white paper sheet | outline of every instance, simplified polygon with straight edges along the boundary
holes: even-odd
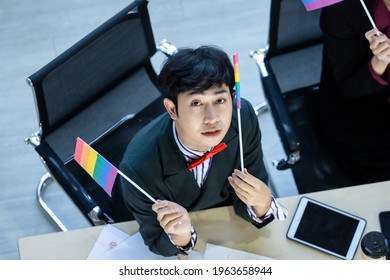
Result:
[[[206,249],[204,255],[204,260],[270,260],[271,258],[261,255],[259,255],[239,250],[229,248],[217,245],[209,244],[210,243],[206,244]]]
[[[94,260],[170,260],[168,259],[177,260],[177,257],[165,257],[152,253],[144,243],[143,239],[139,232],[131,236],[111,225],[106,225],[103,229],[99,237],[89,255],[87,259]]]
[[[111,225],[107,225],[105,226],[104,226],[87,259],[98,259],[98,257],[102,255],[106,252],[112,249],[120,244],[125,240],[131,236]]]
[[[128,234],[111,225],[106,225],[103,229],[89,255],[87,259],[92,260],[177,260],[177,256],[169,257],[165,257],[152,253],[144,243],[143,239],[139,232],[131,236]],[[204,254],[196,251],[191,252],[188,257],[189,260],[259,260],[266,260],[271,258],[264,256],[246,252],[208,243]]]

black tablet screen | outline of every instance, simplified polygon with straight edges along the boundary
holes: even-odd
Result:
[[[346,257],[351,242],[352,240],[359,222],[358,220],[341,214],[321,206],[308,202],[299,225],[296,232],[295,237],[302,240],[333,252]]]

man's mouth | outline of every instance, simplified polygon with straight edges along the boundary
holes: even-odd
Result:
[[[202,132],[202,136],[203,135],[207,137],[216,137],[220,135],[221,131],[222,130],[210,130],[208,131]]]

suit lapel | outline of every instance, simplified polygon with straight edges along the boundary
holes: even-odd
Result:
[[[201,191],[191,171],[186,168],[186,162],[184,157],[175,142],[172,129],[172,121],[169,119],[165,124],[165,133],[158,140],[159,151],[162,162],[163,175],[165,183],[174,201],[180,201],[180,204],[184,207],[190,207],[197,199],[200,195]]]
[[[203,194],[202,196],[193,206],[194,209],[201,209],[212,206],[214,202],[224,198],[221,197],[222,193],[220,192],[225,188],[221,187],[229,185],[227,178],[233,172],[232,168],[235,164],[239,158],[237,152],[238,154],[238,134],[234,127],[235,126],[231,126],[227,134],[223,140],[228,146],[225,150],[219,153],[212,158],[212,163],[207,177],[203,185],[201,190]]]

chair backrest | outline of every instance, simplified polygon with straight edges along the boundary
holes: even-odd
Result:
[[[317,128],[315,120],[315,113],[312,106],[315,101],[315,95],[319,88],[322,65],[322,32],[319,25],[321,9],[307,12],[301,0],[272,0],[268,47],[260,55],[254,56],[259,67],[265,98],[266,98],[287,157],[279,162],[276,168],[281,169],[291,168],[298,191],[304,193],[349,185],[350,181],[324,150]]]
[[[75,137],[79,136],[89,142],[93,141],[127,115],[136,114],[144,108],[156,97],[145,90],[143,79],[150,79],[154,82],[153,70],[149,58],[155,54],[156,48],[147,9],[147,1],[137,0],[132,3],[41,69],[29,77],[28,81],[34,90],[41,132],[41,140],[49,142],[63,160],[69,160],[73,152]],[[116,109],[108,111],[107,105]]]
[[[132,217],[120,217],[120,213],[115,213],[113,200],[75,161],[73,156],[77,137],[81,138],[115,166],[119,165],[127,145],[133,136],[144,126],[164,111],[161,94],[157,85],[157,77],[149,59],[157,52],[147,7],[148,0],[136,0],[93,31],[27,79],[33,91],[36,102],[40,128],[40,140],[35,149],[40,155],[49,171],[93,225],[97,223],[90,217],[93,209],[99,208],[99,218],[110,222],[129,219]]]
[[[271,5],[270,21],[267,58],[273,69],[282,92],[283,93],[307,86],[311,86],[319,83],[321,70],[322,50],[322,32],[319,25],[320,10],[316,10],[307,12],[301,0],[272,0]]]
[[[271,5],[269,39],[269,53],[271,56],[303,47],[317,43],[322,41],[322,32],[319,26],[319,20],[320,10],[316,10],[307,12],[304,7],[301,0],[272,0]]]

